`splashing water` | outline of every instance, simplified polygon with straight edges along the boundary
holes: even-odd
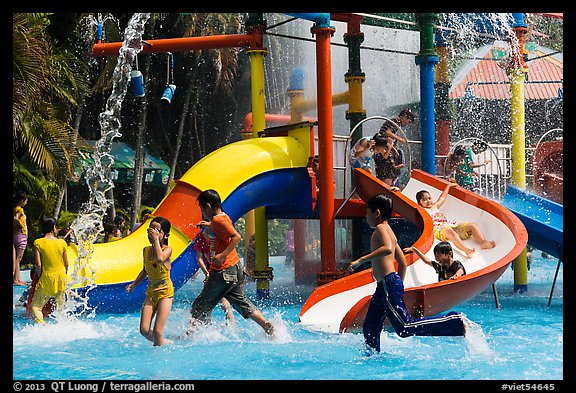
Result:
[[[494,351],[490,348],[483,330],[480,325],[476,323],[465,317],[465,322],[467,325],[467,330],[465,340],[467,344],[467,354],[469,358],[476,357],[489,357],[494,354]]]
[[[125,31],[125,38],[119,51],[118,61],[113,74],[113,85],[112,92],[106,103],[106,109],[100,114],[98,119],[101,129],[101,138],[96,142],[92,156],[94,163],[86,172],[86,183],[89,189],[89,200],[82,205],[77,218],[71,225],[78,241],[78,257],[70,274],[72,278],[68,285],[68,289],[79,283],[88,288],[84,297],[69,291],[69,308],[76,308],[81,315],[88,311],[87,300],[87,294],[94,286],[94,277],[95,273],[90,266],[90,258],[96,238],[103,229],[102,220],[111,202],[105,193],[114,187],[113,181],[110,177],[110,170],[115,158],[110,154],[113,140],[122,135],[119,131],[121,127],[121,109],[130,79],[130,72],[137,55],[142,49],[142,37],[145,23],[150,17],[150,13],[136,13],[130,20]]]

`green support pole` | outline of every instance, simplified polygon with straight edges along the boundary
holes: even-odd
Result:
[[[438,55],[439,60],[435,70],[435,80],[434,87],[436,142],[436,156],[447,156],[449,152],[449,133],[450,125],[452,121],[451,104],[449,97],[449,90],[451,86],[451,82],[449,72],[449,63],[451,56],[451,47],[449,43],[446,39],[444,31],[438,30],[435,35],[435,51]],[[443,169],[445,160],[442,158],[436,161],[436,172],[445,175]]]
[[[346,113],[346,119],[350,121],[350,132],[361,121],[366,118],[366,112],[362,106],[362,96],[361,85],[365,78],[365,74],[362,72],[361,65],[360,46],[364,39],[364,34],[359,30],[361,18],[348,21],[348,30],[344,37],[344,41],[347,45],[349,66],[348,72],[345,74],[345,78],[348,83],[350,95],[349,108]],[[363,235],[362,231],[363,223],[363,219],[352,219],[352,259],[356,259],[365,253],[363,245]],[[359,126],[351,136],[349,149],[362,137],[362,126]],[[351,170],[350,178],[353,185],[353,174]],[[353,88],[353,83],[357,84],[358,89]]]

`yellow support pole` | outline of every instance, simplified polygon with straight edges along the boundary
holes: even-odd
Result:
[[[347,112],[352,113],[366,113],[363,107],[362,84],[366,78],[363,76],[346,76],[345,81],[348,86],[348,93],[345,97],[346,101],[343,103],[348,103],[349,107]]]
[[[511,184],[521,189],[525,189],[526,185],[525,162],[525,116],[524,83],[525,77],[527,70],[523,68],[515,68],[509,71],[509,77],[511,84],[511,110],[512,152],[511,150],[512,165]],[[513,261],[514,275],[514,292],[526,292],[527,288],[527,259],[526,250],[525,250]]]
[[[249,214],[245,215],[245,219],[253,218],[253,224],[246,223],[246,236],[245,241],[247,245],[252,234],[248,232],[248,228],[253,229],[255,235],[256,251],[256,260],[254,274],[256,280],[257,298],[266,298],[269,294],[269,282],[272,278],[272,270],[269,266],[268,249],[268,230],[265,207],[258,207],[251,212],[252,216]],[[251,71],[252,125],[252,138],[258,138],[258,132],[264,130],[266,126],[265,119],[265,101],[264,78],[264,57],[267,53],[267,49],[252,49],[247,51],[250,57]]]
[[[290,103],[291,123],[297,123],[303,121],[303,113],[301,109],[303,107],[304,97],[304,90],[289,90],[288,95],[290,98]]]
[[[511,153],[512,157],[512,175],[511,180],[513,185],[524,190],[526,186],[525,163],[525,117],[524,94],[524,82],[526,70],[518,68],[511,71],[509,76],[511,84],[511,113],[512,149]]]

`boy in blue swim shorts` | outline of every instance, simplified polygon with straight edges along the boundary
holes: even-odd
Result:
[[[463,313],[451,312],[445,315],[415,318],[408,313],[404,301],[404,291],[403,280],[405,276],[407,264],[401,248],[393,231],[388,222],[392,213],[392,200],[384,194],[379,194],[370,199],[366,205],[366,217],[369,225],[375,228],[371,238],[371,252],[351,262],[348,268],[352,271],[366,260],[372,260],[373,275],[377,283],[377,287],[370,301],[369,307],[363,325],[363,331],[365,342],[368,348],[380,351],[380,336],[385,319],[388,318],[395,331],[400,337],[417,336],[465,336],[466,328]],[[395,259],[398,263],[398,272],[396,272],[394,265]]]

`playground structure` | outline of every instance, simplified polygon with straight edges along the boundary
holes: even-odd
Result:
[[[154,214],[169,217],[175,234],[171,236],[174,258],[172,272],[175,289],[180,288],[198,269],[191,241],[199,230],[194,226],[201,218],[194,199],[203,189],[216,188],[223,198],[224,209],[234,221],[244,215],[247,223],[246,237],[256,234],[256,276],[258,294],[266,297],[272,273],[268,265],[266,217],[318,218],[320,223],[320,242],[321,268],[316,281],[323,285],[310,298],[316,298],[327,287],[338,287],[341,294],[344,290],[341,283],[369,279],[369,270],[348,276],[336,267],[334,219],[363,218],[365,201],[376,192],[391,192],[379,181],[356,171],[353,178],[361,199],[338,199],[334,197],[332,110],[335,101],[347,105],[351,131],[366,116],[362,106],[362,85],[365,79],[360,67],[361,17],[353,14],[291,14],[313,22],[312,33],[316,37],[317,119],[312,123],[301,115],[307,106],[302,101],[302,93],[297,84],[290,91],[293,105],[290,117],[266,114],[264,106],[264,57],[267,51],[261,43],[266,24],[261,14],[252,14],[246,24],[248,34],[149,40],[140,53],[157,53],[231,47],[245,47],[250,57],[252,94],[251,135],[244,129],[245,140],[228,145],[204,157],[187,172],[155,209]],[[471,193],[456,189],[450,196],[465,203],[466,210],[486,212],[497,216],[511,234],[504,244],[511,245],[495,260],[488,254],[479,255],[484,262],[464,280],[436,285],[414,281],[414,299],[407,295],[414,313],[428,314],[442,311],[469,298],[496,281],[502,272],[522,251],[528,240],[522,222],[516,220],[494,202],[477,199]],[[123,312],[140,307],[144,294],[144,284],[128,295],[124,290],[125,285],[135,277],[141,268],[140,253],[125,251],[140,249],[146,242],[146,224],[125,238],[111,244],[95,244],[91,267],[95,274],[93,279],[95,286],[78,285],[76,290],[88,292],[89,303],[100,311]],[[434,70],[439,58],[434,51],[433,28],[437,17],[433,14],[417,14],[421,35],[421,50],[416,60],[420,68],[422,144],[422,171],[430,176],[436,175],[436,154],[439,146],[447,146],[448,133],[436,131],[434,112]],[[515,116],[513,122],[513,184],[523,189],[525,182],[521,90],[524,76],[521,53],[516,53],[512,87]],[[330,41],[335,29],[330,24],[331,18],[348,23],[347,38],[349,42],[350,69],[345,78],[350,90],[336,98],[332,95]],[[429,220],[426,216],[407,212],[408,206],[413,210],[419,210],[405,197],[396,196],[395,212],[401,217],[408,214],[421,230],[420,240],[416,244],[425,252],[430,252],[434,241]],[[338,323],[339,331],[348,331],[359,324],[366,303],[365,293],[359,298],[347,298],[350,305]],[[315,154],[313,134],[315,125],[318,131],[319,181],[320,195],[316,195],[316,180],[311,168],[311,159]],[[115,56],[122,43],[98,43],[93,46],[93,56]],[[521,44],[526,27],[520,14],[514,14],[514,28]],[[444,296],[452,289],[461,295],[454,297],[455,303],[434,305],[434,301]],[[233,157],[236,165],[228,171],[217,170],[213,162],[226,162]],[[266,120],[284,121],[290,125],[266,129]],[[425,180],[425,185],[440,188],[434,180]],[[302,319],[310,307],[308,301],[301,314]],[[121,264],[114,258],[119,252],[123,255]],[[473,284],[473,289],[459,290],[467,285]],[[522,274],[521,262],[514,269]],[[324,311],[318,318],[331,318]],[[352,141],[362,133],[352,134]]]

